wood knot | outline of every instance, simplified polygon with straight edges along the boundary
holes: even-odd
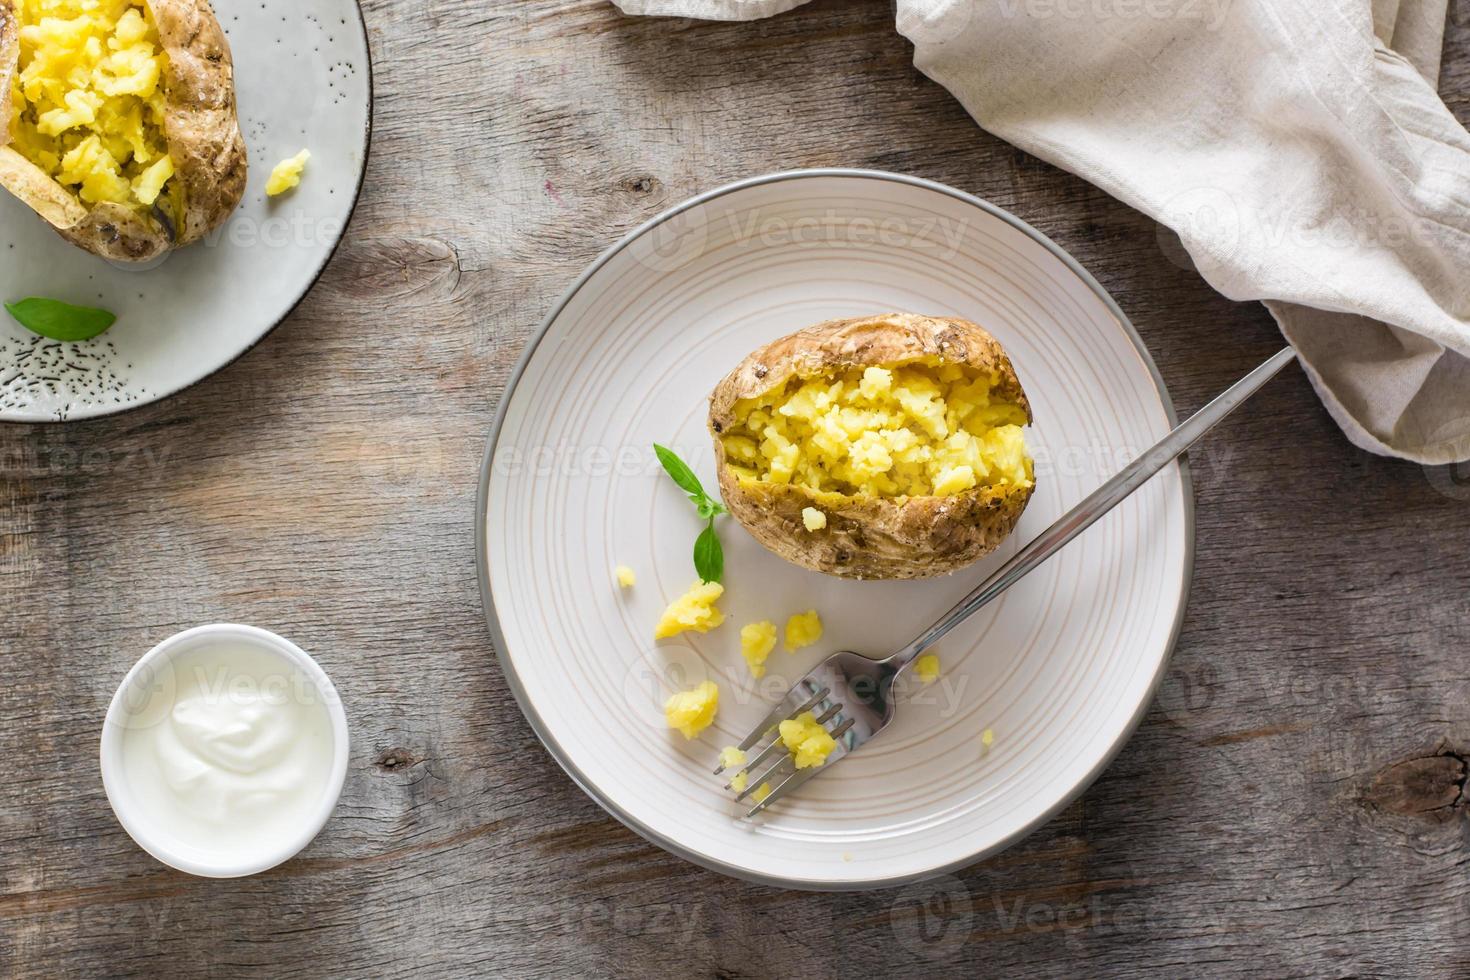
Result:
[[[381,752],[374,763],[377,767],[387,772],[393,772],[411,767],[419,761],[409,750],[399,747],[394,747]]]
[[[660,185],[658,181],[651,176],[644,175],[628,179],[623,182],[624,188],[631,192],[645,195],[653,193]]]
[[[1443,751],[1437,754],[1405,760],[1386,767],[1375,775],[1364,797],[1364,802],[1381,811],[1441,819],[1452,816],[1455,810],[1470,807],[1470,799],[1467,795],[1467,772],[1470,768],[1465,757],[1450,751]]]
[[[452,243],[431,237],[381,237],[350,241],[343,249],[333,269],[332,285],[355,296],[386,298],[425,294],[446,298],[457,290],[463,271],[473,271],[464,268]]]

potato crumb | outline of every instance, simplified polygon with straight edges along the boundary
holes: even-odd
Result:
[[[780,738],[791,754],[796,770],[822,765],[836,746],[836,742],[810,711],[806,711],[795,719],[780,722],[778,727]]]
[[[753,798],[757,803],[762,802],[771,794],[772,788],[769,782],[764,782],[753,792]]]
[[[759,679],[765,674],[765,661],[777,643],[777,627],[773,621],[760,621],[743,626],[740,631],[741,653],[749,668],[753,677]]]
[[[788,652],[792,652],[817,642],[823,634],[823,626],[820,618],[815,610],[808,610],[807,612],[794,615],[788,619],[785,629],[785,645]]]
[[[981,734],[981,745],[987,749],[992,746],[994,739],[994,734],[992,729],[988,728]]]
[[[268,196],[275,197],[298,186],[305,166],[311,155],[309,150],[304,149],[296,155],[280,162],[273,169],[267,181],[266,192]]]
[[[876,400],[887,394],[892,389],[892,371],[878,366],[866,367],[859,385],[859,389],[863,397],[872,400]]]
[[[619,586],[624,589],[632,588],[636,583],[636,575],[633,569],[625,565],[618,565],[615,570],[616,579]]]
[[[686,631],[706,632],[719,626],[724,620],[724,614],[714,605],[724,591],[722,584],[711,582],[707,583],[695,582],[687,592],[669,604],[655,628],[655,639],[664,639]]]
[[[670,728],[680,731],[686,739],[693,739],[712,723],[718,707],[718,687],[713,682],[705,681],[692,690],[674,694],[664,704],[665,719]]]
[[[940,676],[940,660],[936,654],[926,654],[918,659],[914,665],[918,676],[923,683],[930,684]]]
[[[849,852],[842,852],[841,859],[845,862],[850,863],[853,859],[853,855]]]
[[[803,524],[810,533],[826,528],[828,522],[827,515],[823,512],[813,507],[805,507],[802,512]]]
[[[721,750],[719,761],[722,767],[727,769],[743,766],[747,761],[747,754],[736,746],[727,746]],[[743,792],[748,785],[749,771],[742,771],[735,774],[729,781],[730,788],[737,793]]]

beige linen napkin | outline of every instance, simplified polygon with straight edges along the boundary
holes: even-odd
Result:
[[[1435,93],[1448,0],[897,0],[897,28],[915,44],[915,66],[951,91],[982,127],[1052,163],[1076,173],[1176,231],[1205,279],[1232,300],[1263,300],[1297,351],[1327,408],[1356,445],[1377,452],[1434,464],[1470,459],[1470,138]],[[751,20],[790,10],[806,0],[614,0],[626,13]]]

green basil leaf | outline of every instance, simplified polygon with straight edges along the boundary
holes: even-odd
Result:
[[[673,451],[654,443],[654,450],[663,467],[678,486],[691,496],[691,500],[698,504],[698,499],[706,497],[702,485],[691,469]]]
[[[70,342],[89,340],[103,333],[115,323],[117,317],[109,311],[94,308],[75,306],[51,299],[33,297],[4,305],[14,319],[27,329],[49,339]]]
[[[707,521],[707,526],[697,538],[694,547],[694,563],[701,582],[721,582],[724,560],[722,545],[715,530],[715,518],[728,513],[720,502],[706,494],[696,475],[673,451],[654,443],[654,450],[662,466],[677,485],[686,492],[702,520]]]
[[[695,568],[702,582],[720,582],[723,574],[724,559],[722,546],[714,527],[713,517],[696,540],[693,551]]]

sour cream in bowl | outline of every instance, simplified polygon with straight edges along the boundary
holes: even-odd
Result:
[[[127,674],[110,704],[101,738],[101,771],[108,800],[125,830],[148,854],[179,870],[206,877],[239,877],[264,871],[294,856],[316,836],[332,813],[345,780],[349,746],[346,717],[335,688],[320,666],[298,647],[274,633],[248,626],[221,624],[186,630],[153,647]]]

